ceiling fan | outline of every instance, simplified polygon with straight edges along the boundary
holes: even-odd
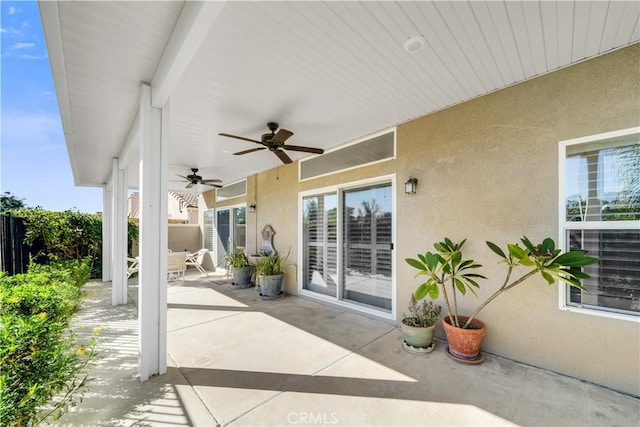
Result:
[[[198,170],[197,168],[191,168],[192,174],[187,176],[177,175],[179,177],[183,179],[187,184],[185,188],[191,188],[195,185],[200,184],[220,188],[222,187],[222,185],[214,184],[218,182],[223,182],[219,179],[204,179],[199,175],[197,174]]]
[[[263,134],[260,141],[240,136],[224,133],[218,133],[221,136],[238,139],[255,143],[262,145],[264,147],[254,148],[233,153],[235,155],[242,155],[267,149],[275,154],[283,163],[287,164],[292,163],[292,159],[282,150],[287,150],[318,154],[323,154],[325,150],[317,148],[291,145],[285,144],[285,141],[293,135],[293,132],[285,129],[278,129],[279,124],[275,122],[268,122],[267,127],[271,132]]]

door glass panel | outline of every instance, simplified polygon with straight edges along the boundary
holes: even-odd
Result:
[[[211,208],[203,212],[204,217],[203,221],[204,237],[203,247],[209,249],[209,251],[214,251],[215,249],[214,245],[216,240],[214,230],[215,230],[214,223],[214,212]]]
[[[303,280],[303,288],[319,293],[336,297],[337,293],[337,194],[316,195],[303,198],[303,263],[304,267]]]
[[[392,192],[390,183],[357,189],[343,191],[343,258],[342,281],[344,299],[392,311],[392,265],[391,260],[392,226]]]
[[[246,245],[246,207],[239,207],[234,209],[234,236],[233,241],[236,247],[243,249],[245,249]]]
[[[222,266],[224,263],[224,257],[226,253],[230,250],[230,212],[228,208],[223,210],[217,210],[216,225],[218,240],[218,244],[217,259],[218,265]]]

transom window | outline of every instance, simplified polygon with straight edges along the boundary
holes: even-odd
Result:
[[[640,128],[634,128],[625,130],[560,142],[560,226],[565,250],[584,250],[599,259],[598,263],[583,269],[592,277],[583,282],[586,291],[567,287],[562,289],[561,304],[564,308],[639,320],[640,314]]]

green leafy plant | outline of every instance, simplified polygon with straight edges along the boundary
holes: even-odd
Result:
[[[224,256],[224,263],[227,268],[231,267],[240,268],[245,267],[250,265],[247,257],[243,250],[238,248],[234,245],[233,251],[227,252]]]
[[[442,294],[448,314],[454,326],[466,328],[483,308],[500,295],[528,279],[539,274],[551,285],[558,281],[566,283],[574,287],[584,290],[580,281],[589,277],[580,268],[598,262],[596,258],[587,256],[583,251],[572,251],[563,253],[560,249],[555,249],[555,242],[549,238],[544,239],[542,243],[535,245],[525,236],[521,240],[523,247],[518,244],[508,244],[505,252],[496,244],[486,241],[487,246],[507,264],[507,271],[501,287],[478,306],[463,326],[458,320],[457,293],[464,295],[469,291],[476,295],[475,289],[479,288],[478,279],[486,279],[486,277],[475,272],[481,265],[471,259],[463,259],[462,249],[466,239],[457,244],[447,238],[434,244],[435,251],[418,254],[417,258],[406,258],[406,262],[419,271],[415,276],[425,275],[428,279],[417,287],[415,294],[418,301],[428,296],[435,301]],[[516,279],[512,279],[512,275],[517,266],[528,270]]]
[[[58,418],[75,402],[78,391],[87,384],[86,366],[95,355],[95,338],[84,344],[79,343],[70,327],[72,317],[80,307],[82,295],[81,288],[89,274],[89,261],[78,263],[69,263],[32,267],[28,273],[12,276],[0,276],[1,321],[0,334],[0,417],[3,425],[36,425],[49,417]]]
[[[409,310],[409,314],[403,314],[402,322],[408,326],[419,327],[429,327],[435,325],[440,317],[441,313],[442,307],[433,303],[432,301],[424,300],[419,304],[414,294],[411,294],[410,301],[408,308]]]
[[[265,257],[261,259],[256,265],[256,274],[260,276],[267,276],[283,274],[285,269],[287,265],[287,261],[290,254],[290,250],[285,254],[279,251],[276,255],[269,257]]]

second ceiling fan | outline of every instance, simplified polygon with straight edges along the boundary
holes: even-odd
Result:
[[[285,129],[278,129],[280,125],[276,122],[268,122],[267,126],[271,133],[267,133],[263,134],[260,141],[253,139],[225,133],[219,133],[219,135],[251,142],[262,145],[262,147],[254,148],[233,153],[235,155],[242,155],[267,149],[275,154],[283,163],[287,164],[292,163],[292,159],[282,150],[287,150],[303,152],[315,154],[323,154],[325,150],[317,148],[285,144],[285,141],[293,135],[293,132]]]

